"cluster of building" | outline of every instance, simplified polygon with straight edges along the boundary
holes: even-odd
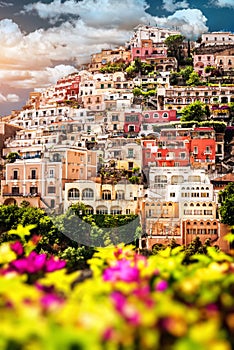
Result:
[[[232,115],[229,104],[234,101],[234,86],[202,86],[191,87],[170,85],[170,72],[176,70],[177,62],[175,57],[169,57],[165,41],[168,36],[181,33],[155,27],[141,25],[136,28],[133,36],[125,47],[120,47],[114,50],[103,50],[99,53],[94,54],[86,68],[61,79],[53,86],[30,93],[27,103],[20,111],[15,111],[7,118],[3,118],[0,124],[1,170],[1,204],[20,204],[26,200],[32,205],[58,213],[66,211],[71,204],[81,202],[85,204],[87,213],[100,214],[140,214],[143,233],[140,243],[140,247],[151,249],[155,243],[168,243],[173,237],[178,243],[187,244],[198,235],[204,243],[207,238],[227,251],[228,247],[223,238],[229,228],[221,224],[218,212],[218,192],[229,182],[234,181],[231,143],[227,149],[224,129],[218,132],[212,127],[182,127],[180,121],[180,109],[198,100],[207,104],[210,110],[210,120],[221,121],[232,131]],[[207,75],[205,67],[211,65],[232,72],[234,63],[234,35],[230,33],[210,33],[202,35],[201,44],[193,43],[194,51],[193,56],[194,68],[205,80]],[[143,76],[139,73],[131,79],[123,70],[112,73],[101,73],[100,69],[108,63],[122,62],[129,63],[137,59],[155,65],[155,72]],[[149,97],[147,102],[139,102],[134,95],[133,90],[136,86],[156,88],[155,96]],[[189,50],[185,44],[184,51]]]

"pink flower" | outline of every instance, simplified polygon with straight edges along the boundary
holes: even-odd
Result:
[[[116,265],[108,268],[104,271],[103,275],[104,281],[110,281],[114,282],[118,281],[131,282],[135,282],[139,280],[139,271],[137,267],[136,266],[132,266],[130,261],[125,259],[116,262]]]
[[[168,282],[164,280],[159,281],[156,285],[155,290],[159,292],[161,292],[165,291],[168,287]]]
[[[13,252],[14,252],[18,255],[16,256],[22,256],[24,253],[24,249],[22,243],[19,241],[15,241],[17,242],[12,243],[10,246]]]
[[[52,255],[46,262],[45,271],[47,272],[51,272],[64,268],[66,264],[66,261],[60,260],[56,260]]]
[[[134,306],[127,302],[127,298],[120,292],[118,291],[116,291],[112,293],[111,297],[114,303],[115,308],[118,312],[126,321],[128,323],[135,326],[139,325],[140,321],[140,317],[139,313],[135,310]]]
[[[61,260],[55,260],[53,256],[48,259],[46,254],[37,254],[37,253],[33,251],[28,256],[11,262],[8,271],[15,271],[21,274],[27,273],[29,274],[33,274],[41,272],[50,272],[61,269],[66,265],[66,262]]]

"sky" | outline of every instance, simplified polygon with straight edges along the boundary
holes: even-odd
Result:
[[[141,23],[176,29],[188,38],[195,40],[203,33],[214,31],[229,31],[234,33],[234,0],[183,0],[179,1],[173,0],[51,0],[31,1],[14,0],[0,1],[0,116],[8,115],[13,110],[22,108],[25,104],[31,91],[38,88],[45,88],[55,83],[60,78],[76,71],[82,63],[89,62],[91,53],[100,52],[102,48],[112,48],[122,45],[129,40],[132,35],[134,27]]]

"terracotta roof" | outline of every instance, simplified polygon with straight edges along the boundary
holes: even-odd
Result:
[[[229,173],[223,176],[219,177],[218,177],[212,180],[212,182],[234,182],[234,175],[233,173]]]

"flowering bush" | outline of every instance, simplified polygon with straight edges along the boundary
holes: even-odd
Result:
[[[90,269],[68,273],[64,261],[35,251],[35,241],[24,239],[27,230],[22,228],[13,232],[20,237],[16,242],[3,243],[0,247],[0,262],[1,266],[0,283],[0,311],[1,315],[0,330],[0,349],[44,350],[103,350],[135,350],[139,349],[192,350],[231,350],[234,346],[234,298],[234,262],[232,257],[216,250],[211,247],[207,247],[207,255],[198,254],[193,257],[193,264],[183,265],[184,253],[179,246],[173,249],[167,248],[148,258],[138,254],[133,247],[121,245],[114,247],[99,249],[89,261]]]

